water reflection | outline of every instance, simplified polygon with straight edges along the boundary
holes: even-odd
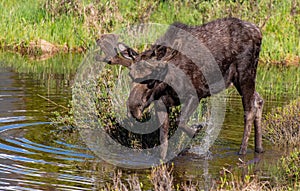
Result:
[[[16,72],[19,68],[11,65],[9,58],[15,62],[16,58],[7,57],[5,61],[1,60],[0,75],[0,174],[0,190],[43,190],[47,189],[54,190],[58,189],[65,190],[89,190],[93,180],[88,177],[80,176],[76,167],[75,162],[82,162],[89,159],[93,159],[93,156],[88,154],[86,148],[65,142],[64,138],[55,133],[58,130],[50,124],[49,119],[52,111],[58,111],[62,109],[43,99],[37,95],[42,95],[61,105],[67,105],[70,98],[70,90],[69,86],[70,80],[69,76],[63,74],[43,73],[26,73]]]

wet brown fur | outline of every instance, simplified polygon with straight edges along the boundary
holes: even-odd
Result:
[[[182,108],[180,116],[178,120],[186,123],[190,115],[196,108],[200,100],[211,95],[211,90],[200,68],[191,59],[181,52],[164,45],[164,42],[169,41],[174,42],[178,37],[172,28],[177,28],[186,31],[192,35],[210,51],[219,67],[225,83],[225,88],[233,84],[236,88],[241,96],[244,110],[244,133],[240,149],[239,154],[246,154],[248,142],[252,126],[254,123],[255,131],[255,152],[263,152],[262,141],[261,120],[263,100],[255,90],[255,83],[257,67],[261,45],[262,35],[258,27],[253,24],[234,18],[217,19],[201,26],[190,26],[180,23],[174,23],[162,38],[158,39],[156,43],[148,50],[142,53],[136,55],[130,59],[124,59],[120,55],[110,56],[108,63],[113,64],[120,64],[130,68],[130,74],[132,78],[136,83],[132,88],[128,101],[128,109],[133,116],[138,119],[142,117],[143,111],[155,100],[162,100],[167,109],[167,113],[164,112],[160,105],[156,106],[157,114],[163,116],[168,116],[170,113],[170,108],[181,104],[176,91],[167,84],[159,80],[150,80],[156,79],[157,75],[162,75],[161,79],[168,78],[172,78],[176,80],[178,74],[172,72],[169,67],[172,64],[184,72],[190,79],[197,93],[197,97],[187,94],[187,102]],[[160,137],[161,143],[167,142],[167,134],[169,127],[168,117],[161,117],[161,123],[162,125]],[[195,129],[182,125],[181,128],[189,135],[195,134]],[[178,86],[182,87],[182,91],[189,91],[180,81],[178,81]],[[121,54],[133,52],[131,48],[127,47]],[[151,63],[152,67],[146,67],[144,61]],[[221,91],[223,89],[216,89],[213,93]]]

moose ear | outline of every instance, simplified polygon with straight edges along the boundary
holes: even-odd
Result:
[[[155,49],[154,53],[155,51],[155,55],[157,59],[157,60],[161,60],[165,55],[167,51],[167,47],[165,46],[156,46]]]
[[[135,59],[138,55],[138,53],[131,48],[126,45],[122,43],[118,43],[117,46],[117,50],[116,50],[117,52],[116,53],[121,55],[122,56],[127,59],[134,60],[135,60]]]
[[[114,48],[117,44],[119,36],[115,34],[103,34],[100,38],[96,40],[97,46],[99,46],[106,56],[107,57],[113,57],[115,53],[114,52]]]
[[[178,54],[178,51],[168,47],[165,55],[162,59],[162,60],[167,62],[168,61],[172,59],[172,58]]]
[[[102,35],[101,35],[99,39],[96,40],[97,45],[101,47],[101,46],[109,44],[111,45],[115,45],[118,42],[119,36],[115,34],[104,34]]]
[[[175,56],[178,52],[178,51],[169,47],[163,46],[157,46],[155,50],[155,55],[158,60],[168,61],[169,60]]]

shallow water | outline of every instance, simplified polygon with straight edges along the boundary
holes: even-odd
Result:
[[[28,69],[24,64],[33,64],[26,59],[19,56],[6,55],[0,57],[0,104],[0,190],[96,190],[109,182],[118,168],[96,157],[80,139],[78,134],[60,130],[62,128],[51,124],[50,119],[55,111],[64,111],[63,107],[67,106],[71,97],[71,86],[75,70],[81,59],[80,57],[75,59],[72,56],[53,58],[51,62],[65,64],[67,68],[58,68],[52,67],[51,63],[38,63],[47,65],[48,70]],[[220,169],[225,165],[234,165],[238,163],[241,156],[237,155],[243,131],[243,112],[240,98],[233,89],[228,91],[228,96],[225,120],[220,135],[211,150],[211,155],[207,160],[202,156],[187,153],[177,157],[173,160],[175,181],[192,180],[201,182],[200,186],[205,189],[209,188],[212,179],[218,175]],[[241,159],[249,163],[272,163],[282,155],[282,151],[277,150],[265,141],[264,143],[266,152],[259,155],[253,154],[253,134],[252,136],[247,155]],[[299,96],[299,88],[292,95],[288,93],[283,96],[274,96],[269,90],[261,93],[266,99],[264,114],[274,107],[284,105],[290,100]],[[138,170],[122,169],[126,175],[136,173],[144,183],[145,190],[149,187],[149,181],[145,180],[149,170]],[[75,69],[70,69],[72,65],[73,63]],[[299,80],[299,75],[294,77]]]

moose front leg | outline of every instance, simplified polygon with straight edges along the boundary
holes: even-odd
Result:
[[[157,116],[159,120],[160,128],[160,155],[163,160],[165,159],[167,155],[168,145],[168,140],[169,122],[169,117],[167,112],[165,111],[157,111]]]
[[[192,96],[190,96],[186,98],[187,101],[183,104],[181,110],[179,120],[179,128],[180,128],[187,133],[188,136],[192,138],[193,137],[195,136],[200,129],[201,128],[192,128],[187,126],[187,121],[188,123],[189,118],[193,113],[196,109],[198,107],[199,101],[198,97]]]
[[[239,153],[241,155],[245,155],[247,151],[247,148],[250,135],[253,123],[254,117],[254,111],[252,110],[248,111],[244,111],[244,132],[242,142]]]

